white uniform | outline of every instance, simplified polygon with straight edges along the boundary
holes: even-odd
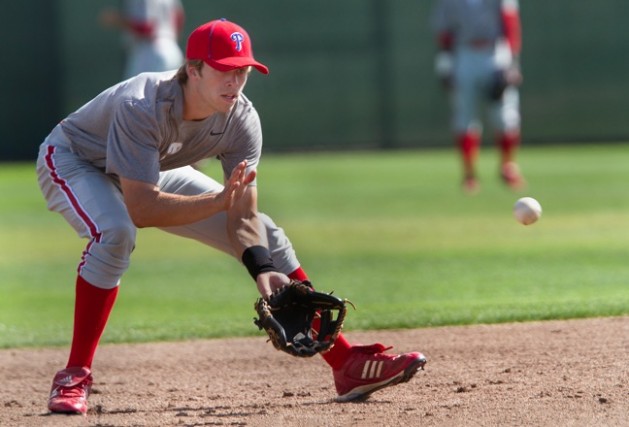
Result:
[[[517,0],[439,0],[434,10],[432,18],[433,29],[438,35],[446,33],[452,36],[452,51],[454,62],[452,73],[453,128],[456,133],[471,131],[481,132],[482,128],[480,107],[486,99],[496,71],[508,69],[512,64],[514,56],[505,35],[502,13],[505,8],[518,8]],[[517,87],[509,85],[502,98],[489,103],[489,119],[493,128],[498,131],[507,132],[520,129],[519,95]]]
[[[178,43],[178,35],[182,29],[184,13],[180,0],[124,0],[123,15],[130,25],[131,30],[125,37],[128,52],[127,63],[125,67],[124,77],[128,78],[147,71],[165,71],[178,68],[182,64],[184,59],[182,50]]]
[[[466,191],[471,194],[476,193],[479,188],[476,165],[483,129],[482,120],[484,112],[481,107],[487,107],[487,115],[494,132],[497,145],[501,150],[500,177],[512,189],[522,189],[525,183],[515,159],[520,140],[520,105],[518,87],[522,79],[518,59],[521,47],[521,33],[518,0],[438,0],[432,16],[432,25],[437,37],[439,50],[436,63],[436,71],[451,97],[452,109],[452,129],[462,155],[464,177],[463,184]]]

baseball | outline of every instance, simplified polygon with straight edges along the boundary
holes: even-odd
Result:
[[[542,213],[542,208],[539,202],[535,199],[531,197],[523,197],[517,200],[513,208],[513,213],[518,222],[524,225],[529,225],[535,223],[540,217]]]

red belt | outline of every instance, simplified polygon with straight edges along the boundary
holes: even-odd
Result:
[[[494,42],[490,40],[483,39],[479,39],[477,40],[472,40],[467,43],[469,47],[477,49],[481,49],[490,48],[494,46]]]

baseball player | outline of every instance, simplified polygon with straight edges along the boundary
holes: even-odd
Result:
[[[522,79],[519,64],[519,56],[521,49],[521,31],[518,0],[438,0],[432,15],[432,24],[437,37],[438,49],[435,66],[438,77],[450,94],[453,112],[452,124],[456,140],[462,156],[463,170],[463,189],[469,193],[476,193],[479,189],[476,164],[482,137],[482,128],[480,105],[487,104],[488,118],[495,132],[496,143],[501,152],[500,177],[511,189],[521,189],[525,184],[516,161],[516,152],[520,144],[520,119],[518,87]]]
[[[183,28],[184,20],[184,10],[180,0],[124,0],[121,11],[110,9],[106,9],[101,13],[100,20],[104,26],[118,28],[123,31],[127,57],[124,73],[124,79],[129,78],[142,72],[155,71],[166,71],[176,69],[183,63],[184,57],[178,42],[179,36]]]
[[[61,214],[80,236],[89,239],[77,269],[73,339],[66,367],[54,375],[48,406],[53,413],[85,413],[92,380],[92,364],[96,349],[116,299],[123,274],[127,271],[138,228],[157,227],[172,234],[193,239],[227,253],[243,263],[254,280],[262,297],[267,298],[290,281],[308,279],[285,232],[257,208],[256,169],[261,157],[262,137],[259,115],[243,91],[252,68],[266,75],[269,69],[254,58],[250,39],[246,31],[235,23],[222,19],[205,23],[192,32],[187,43],[185,64],[177,70],[158,73],[143,73],[107,89],[58,124],[41,145],[37,164],[38,180],[49,209]],[[323,359],[331,366],[339,401],[362,399],[379,389],[408,380],[427,362],[422,353],[387,354],[383,344],[351,345],[341,333]],[[219,158],[224,172],[224,183],[218,182],[188,165],[204,158]]]

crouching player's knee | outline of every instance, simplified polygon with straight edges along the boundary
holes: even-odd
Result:
[[[270,252],[275,266],[283,273],[288,274],[294,271],[300,265],[298,261],[293,247],[291,242],[281,227],[277,226],[273,220],[268,215],[260,213],[260,217],[266,229]]]
[[[137,230],[132,224],[120,223],[102,230],[97,237],[93,238],[84,252],[81,263],[79,267],[79,273],[90,283],[102,288],[112,288],[118,285],[122,276],[129,267],[130,256],[135,246],[135,242]]]

